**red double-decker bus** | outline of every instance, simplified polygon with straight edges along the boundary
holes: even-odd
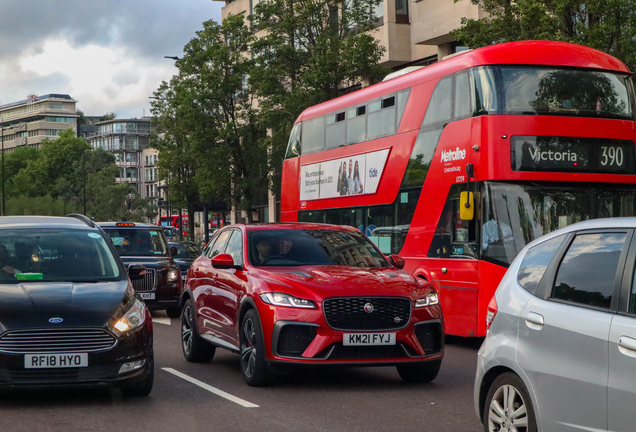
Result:
[[[636,173],[634,95],[629,69],[615,57],[583,46],[559,42],[529,41],[495,45],[459,54],[429,66],[312,107],[301,113],[292,131],[283,167],[281,220],[353,225],[365,233],[385,254],[398,254],[406,261],[405,270],[430,281],[438,288],[449,335],[484,336],[487,306],[506,269],[525,244],[546,233],[584,219],[635,215]]]

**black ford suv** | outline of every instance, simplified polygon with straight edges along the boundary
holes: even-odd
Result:
[[[98,224],[110,238],[126,267],[133,265],[140,264],[146,267],[145,278],[133,281],[134,289],[144,300],[149,309],[165,309],[169,317],[179,317],[181,309],[181,296],[183,287],[180,268],[174,261],[161,227],[153,225],[129,222],[103,222]]]

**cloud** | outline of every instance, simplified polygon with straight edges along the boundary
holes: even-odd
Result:
[[[78,107],[88,115],[99,115],[111,111],[116,112],[120,118],[142,116],[144,107],[149,114],[148,98],[163,80],[168,80],[176,71],[172,60],[163,59],[163,55],[181,55],[184,46],[202,27],[202,22],[209,19],[220,20],[222,3],[210,0],[190,0],[177,2],[173,0],[55,0],[3,1],[0,16],[0,100],[5,103],[24,99],[28,93],[68,93],[78,101]]]

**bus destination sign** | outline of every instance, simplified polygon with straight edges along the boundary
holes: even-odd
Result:
[[[635,142],[627,140],[568,137],[534,136],[512,136],[511,141],[511,166],[514,171],[553,172],[574,172],[616,174],[636,174]]]

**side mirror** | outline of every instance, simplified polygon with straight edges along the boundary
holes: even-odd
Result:
[[[460,220],[473,220],[474,216],[474,196],[472,192],[465,191],[460,193]]]
[[[176,246],[171,246],[170,248],[171,256],[175,257],[178,253],[178,247]]]
[[[234,260],[232,256],[228,254],[219,254],[211,259],[212,267],[218,269],[233,269],[242,270],[242,265],[234,265]]]
[[[389,256],[389,262],[395,267],[399,269],[403,269],[405,265],[405,261],[400,256],[393,254]]]
[[[146,276],[147,272],[145,266],[141,264],[132,264],[128,266],[128,274],[130,279],[133,280],[138,280],[142,279]]]

